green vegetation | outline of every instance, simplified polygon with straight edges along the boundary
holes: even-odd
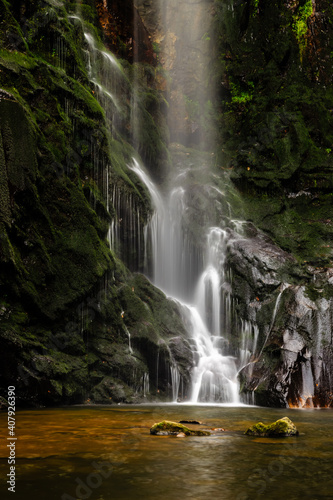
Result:
[[[241,86],[230,81],[231,101],[232,103],[237,104],[244,104],[252,100],[253,96],[254,88],[254,83],[249,81],[247,84],[248,88],[247,90],[241,88]]]
[[[157,181],[164,179],[171,170],[166,113],[168,105],[160,90],[166,86],[167,76],[158,64],[119,62],[115,73],[104,67],[105,53],[96,57],[97,74],[109,81],[118,98],[97,89],[88,70],[87,43],[81,21],[73,17],[78,3],[28,1],[24,13],[14,1],[0,0],[0,87],[5,93],[0,102],[0,233],[1,266],[0,344],[5,356],[2,381],[15,377],[24,404],[51,404],[81,402],[89,398],[98,402],[138,401],[142,395],[142,379],[148,372],[160,380],[161,389],[151,384],[151,391],[168,398],[170,351],[176,359],[185,383],[189,380],[189,347],[177,309],[141,275],[132,275],[111,249],[106,238],[111,219],[116,214],[110,195],[114,193],[125,204],[130,198],[139,209],[142,226],[151,212],[148,191],[128,168],[133,156],[143,160]],[[265,2],[238,2],[215,0],[215,28],[201,38],[214,52],[215,61],[204,83],[216,88],[217,99],[201,103],[197,97],[183,96],[189,121],[208,135],[209,154],[180,148],[172,152],[176,161],[188,158],[202,176],[188,182],[193,217],[189,233],[200,242],[203,223],[197,207],[208,209],[198,185],[213,165],[222,182],[229,183],[228,173],[245,203],[250,235],[252,222],[296,258],[283,269],[283,277],[303,283],[309,299],[332,298],[332,287],[320,280],[311,284],[312,272],[324,273],[332,265],[333,121],[333,94],[330,78],[332,73],[333,7],[325,5],[320,18],[324,29],[307,29],[313,21],[311,2]],[[79,4],[86,28],[96,38],[96,46],[104,52],[103,35],[94,0],[85,0]],[[280,346],[278,338],[265,346],[267,370],[276,365]],[[229,210],[227,201],[214,204],[216,224],[222,224]],[[240,198],[230,189],[235,214],[244,217]],[[128,57],[131,49],[118,35],[119,52]],[[182,337],[180,348],[172,350],[172,339]],[[259,385],[258,391],[265,396],[269,387]],[[160,373],[156,374],[156,356],[160,359]],[[106,166],[109,174],[110,186],[106,186]],[[129,332],[131,336],[133,353],[129,352]],[[158,57],[159,45],[152,46]],[[128,260],[136,256],[131,249]]]
[[[220,42],[220,65],[216,69],[216,78],[220,83],[220,105],[215,111],[221,138],[216,155],[217,163],[231,172],[231,178],[245,199],[251,221],[270,235],[277,244],[295,256],[300,263],[329,267],[332,257],[332,226],[333,214],[329,196],[333,190],[333,159],[331,152],[333,141],[332,127],[333,123],[329,110],[333,104],[333,92],[326,76],[332,73],[332,61],[331,57],[333,34],[330,20],[333,14],[333,8],[326,6],[321,14],[326,21],[327,32],[307,29],[312,9],[312,1],[298,2],[293,7],[273,0],[261,10],[259,1],[250,10],[247,3],[237,3],[232,11],[228,2],[215,1],[216,19],[215,26]],[[251,15],[252,10],[260,8],[260,15]]]
[[[116,129],[101,104],[95,86],[88,77],[86,44],[82,23],[70,15],[76,13],[76,3],[47,5],[39,1],[30,3],[23,18],[15,3],[0,0],[0,88],[7,93],[0,101],[0,183],[1,293],[4,300],[0,310],[0,346],[6,357],[3,366],[3,387],[7,378],[16,378],[22,405],[56,404],[82,402],[89,398],[99,402],[133,401],[142,396],[142,378],[149,370],[144,349],[140,349],[142,316],[147,310],[145,305],[129,287],[133,279],[125,267],[110,250],[106,237],[114,209],[109,202],[109,213],[106,207],[105,169],[109,167],[109,194],[116,188],[123,198],[132,196],[140,210],[142,225],[150,211],[150,201],[146,190],[128,168],[133,156],[139,157],[134,145],[154,168],[163,169],[169,160],[162,134],[164,101],[150,84],[155,71],[143,65],[134,70],[128,63],[119,64],[114,83],[121,97]],[[96,38],[96,46],[106,51],[101,39],[102,34],[94,1],[86,0],[81,5],[81,14],[89,30]],[[137,346],[134,357],[129,352],[126,324],[120,315],[126,306],[127,319],[132,318],[129,327],[137,330]],[[165,335],[155,310],[147,315],[156,333],[155,341],[159,342]],[[138,85],[138,123],[131,127],[133,85]],[[174,314],[173,307],[161,293],[159,303],[167,316]],[[154,287],[147,282],[145,287],[149,296],[154,296]],[[127,304],[125,291],[138,299]],[[171,353],[166,350],[161,355],[167,365]],[[158,348],[152,338],[152,349]],[[167,396],[161,386],[161,395]]]
[[[285,418],[280,419],[273,423],[264,425],[262,422],[255,424],[251,427],[244,433],[247,435],[267,437],[283,437],[294,436],[299,435],[295,425],[293,423],[288,417],[283,417]]]
[[[295,19],[293,27],[300,49],[301,59],[302,57],[307,44],[306,36],[308,31],[308,26],[307,22],[313,11],[312,0],[306,0],[305,4],[299,7],[295,16]]]
[[[166,420],[159,423],[154,424],[150,430],[150,434],[155,435],[162,435],[166,434],[171,435],[176,435],[182,433],[188,436],[209,436],[211,432],[196,430],[192,430],[182,424]]]

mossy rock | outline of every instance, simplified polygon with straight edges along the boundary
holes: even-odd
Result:
[[[89,397],[93,402],[97,404],[116,403],[129,403],[133,402],[134,395],[134,391],[124,382],[115,378],[109,376],[105,376],[98,384],[94,386],[90,392]]]
[[[287,417],[283,417],[285,418],[280,419],[275,422],[266,425],[261,422],[255,424],[248,429],[245,433],[246,435],[266,437],[281,437],[296,436],[298,435],[298,431],[296,427],[292,421]]]
[[[211,433],[207,431],[196,430],[192,430],[182,424],[170,421],[165,420],[161,422],[153,425],[150,430],[150,434],[155,435],[178,435],[179,433],[183,433],[187,436],[209,436]]]

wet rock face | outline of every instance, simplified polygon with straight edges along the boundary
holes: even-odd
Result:
[[[104,203],[96,204],[91,187],[100,179],[90,179],[95,150],[103,152],[97,161],[100,172],[106,164],[122,164],[132,153],[113,143],[114,156],[109,158],[102,111],[94,97],[79,47],[86,47],[80,23],[66,23],[61,2],[28,1],[0,2],[1,43],[4,50],[1,57],[0,89],[0,225],[1,283],[0,332],[3,357],[1,387],[14,379],[24,403],[51,404],[82,402],[87,396],[97,402],[131,402],[143,399],[150,372],[150,395],[171,400],[171,367],[175,361],[187,391],[194,359],[183,324],[173,304],[142,277],[129,275],[114,258],[105,242],[109,219]],[[232,291],[238,315],[259,328],[258,348],[249,366],[241,371],[243,393],[254,393],[256,404],[274,406],[332,406],[333,355],[332,345],[333,307],[333,270],[329,260],[333,221],[332,209],[331,94],[328,87],[331,70],[331,1],[317,0],[305,24],[306,34],[300,46],[293,30],[305,1],[257,3],[226,0],[214,4],[223,11],[220,21],[223,31],[221,95],[226,106],[222,121],[224,138],[221,165],[232,168],[234,182],[248,199],[246,237],[230,236],[227,263],[232,271],[232,281],[223,285]],[[97,1],[99,18],[93,6],[83,3],[86,20],[102,27],[108,46],[122,58],[154,65],[157,60],[170,72],[171,84],[161,77],[153,86],[168,94],[171,135],[186,144],[201,145],[203,125],[200,118],[207,112],[214,44],[210,31],[213,0],[174,1],[132,0]],[[200,177],[192,182],[189,191],[189,227],[194,239],[202,238],[202,226],[209,211],[212,225],[226,224],[227,203],[220,203],[215,190],[208,197]],[[144,110],[150,105],[156,115],[165,113],[153,94],[145,92]],[[179,150],[177,162],[188,156],[197,157],[202,171],[207,167],[198,154]],[[25,108],[13,100],[8,90],[18,92]],[[158,135],[152,163],[160,156]],[[107,299],[99,300],[105,293],[104,281],[110,279]],[[65,44],[62,53],[54,49],[59,38]],[[71,169],[70,157],[74,154],[80,166]],[[123,241],[129,245],[135,237],[127,231]],[[149,122],[147,116],[137,129],[145,131]],[[151,152],[140,146],[139,152],[148,159]],[[153,144],[149,135],[137,144]],[[88,152],[83,150],[88,136],[92,145]],[[271,240],[255,229],[254,224],[270,235]],[[22,36],[29,37],[29,55]],[[156,68],[148,68],[151,80]],[[145,198],[143,210],[150,210]],[[212,217],[211,203],[217,207]],[[191,157],[191,170],[197,164]],[[89,180],[81,190],[82,179]],[[124,122],[123,131],[131,127]]]
[[[310,1],[232,2],[227,0],[216,4],[223,72],[220,86],[221,122],[221,160],[231,168],[234,181],[248,201],[249,218],[285,250],[315,265],[332,266],[328,261],[333,256],[327,248],[327,242],[332,236],[332,204],[326,196],[332,191],[332,156],[330,144],[331,103],[331,94],[327,92],[328,84],[327,79],[332,73],[332,27],[330,21],[332,14],[332,4],[326,0]]]
[[[123,309],[123,322],[130,333],[131,343],[134,352],[130,357],[134,367],[137,359],[143,361],[149,374],[150,386],[150,395],[154,398],[161,396],[168,400],[172,399],[172,383],[171,370],[176,365],[178,373],[182,376],[184,391],[184,396],[190,384],[190,373],[193,366],[193,354],[188,341],[187,336],[178,308],[174,302],[166,297],[163,292],[156,288],[142,275],[135,274],[127,286],[123,286],[119,291],[118,296]]]
[[[182,325],[173,305],[143,277],[141,287],[110,249],[106,237],[113,210],[111,203],[108,212],[104,178],[106,165],[112,165],[112,183],[123,177],[121,194],[141,190],[121,175],[133,153],[126,139],[114,140],[110,149],[106,121],[86,68],[87,45],[83,29],[84,21],[94,25],[101,35],[94,2],[82,4],[82,20],[75,13],[75,3],[65,6],[60,2],[35,1],[0,2],[1,57],[0,86],[0,302],[1,388],[14,383],[20,395],[19,405],[48,405],[88,401],[109,403],[141,401],[149,391],[148,365],[156,366],[156,355],[160,350],[160,363],[154,380],[150,380],[151,394],[169,399],[172,395],[170,369],[172,355],[168,340],[183,334]],[[128,30],[119,22],[119,29],[128,34],[134,30],[131,2],[109,2],[118,16],[131,13]],[[178,345],[174,350],[186,379],[192,364],[192,359],[186,360],[186,349]],[[139,43],[143,61],[150,40],[141,25]],[[149,200],[143,195],[141,202],[142,213],[149,211]],[[153,354],[145,347],[145,338],[150,335]],[[154,295],[156,308],[146,303]],[[165,317],[169,319],[168,328],[164,327]],[[130,344],[129,334],[133,333],[133,345]]]
[[[265,235],[258,233],[255,237],[243,239],[234,240],[229,248],[229,254],[230,264],[237,269],[237,274],[242,275],[250,288],[273,289],[280,285],[282,277],[283,269],[296,264],[292,256],[278,247]]]
[[[258,325],[260,334],[257,352],[250,365],[241,372],[244,391],[253,391],[257,404],[267,406],[289,406],[293,407],[316,406],[332,406],[331,374],[332,370],[331,352],[333,316],[332,288],[330,284],[331,269],[321,272],[313,270],[311,282],[303,269],[303,274],[296,261],[288,254],[277,247],[265,237],[259,234],[247,240],[235,240],[229,247],[229,260],[233,275],[232,285],[234,297],[238,299],[238,310],[241,316]]]
[[[8,92],[0,91],[0,193],[0,221],[5,223],[10,227],[12,224],[13,210],[15,206],[15,201],[23,192],[28,191],[33,197],[33,185],[36,179],[36,172],[37,162],[34,150],[34,143],[31,129],[21,106]]]
[[[286,400],[290,406],[331,406],[332,401],[330,381],[332,371],[331,350],[333,317],[332,312],[333,303],[332,299],[322,298],[312,300],[308,297],[306,288],[302,286],[296,286],[291,289],[293,294],[286,303],[286,312],[289,316],[287,324],[283,331],[282,358],[283,364],[277,375],[278,382],[277,387],[284,391]]]
[[[106,44],[113,53],[132,62],[144,62],[152,65],[156,65],[156,58],[151,41],[151,37],[142,21],[139,13],[133,3],[133,0],[106,0],[108,1],[97,0],[96,3],[100,23],[102,27]]]

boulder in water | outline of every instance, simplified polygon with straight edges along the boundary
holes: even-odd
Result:
[[[245,433],[246,435],[266,437],[281,437],[296,436],[298,435],[298,431],[296,427],[292,421],[287,417],[285,417],[280,419],[273,423],[265,425],[261,422],[255,424],[248,429]]]
[[[209,436],[210,432],[207,431],[195,430],[190,429],[182,424],[170,421],[164,420],[163,422],[157,423],[152,426],[150,430],[150,434],[155,435],[178,435],[183,432],[186,436]]]
[[[201,425],[202,423],[202,422],[194,420],[182,420],[178,422],[181,424],[190,424]]]

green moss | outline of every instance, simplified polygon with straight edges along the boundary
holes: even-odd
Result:
[[[323,14],[327,28],[325,32],[308,32],[309,17],[312,13],[311,1],[307,0],[294,7],[276,2],[269,2],[263,9],[252,1],[252,12],[259,7],[261,15],[252,15],[247,2],[239,3],[231,11],[229,2],[216,2],[217,28],[220,38],[220,45],[222,76],[216,70],[216,77],[223,81],[223,87],[220,91],[220,112],[221,145],[217,157],[224,167],[232,169],[233,180],[243,193],[252,195],[252,199],[266,191],[275,206],[277,199],[284,200],[287,212],[290,204],[284,197],[290,192],[296,193],[302,190],[309,190],[321,197],[327,192],[332,191],[332,160],[330,152],[332,143],[332,118],[327,112],[331,105],[333,97],[325,75],[332,73],[330,50],[324,41],[331,38],[330,7]],[[301,216],[300,234],[305,227],[306,235],[297,251],[307,260],[311,256],[316,230],[313,222],[307,222]],[[320,70],[315,71],[313,46],[321,46]],[[268,217],[264,230],[269,226],[271,234],[275,232],[279,227],[278,217],[273,221]],[[304,65],[298,64],[301,50]],[[290,240],[294,231],[287,231]],[[306,44],[311,37],[311,44]],[[320,233],[324,233],[322,225]]]
[[[182,424],[166,420],[159,423],[154,424],[150,430],[150,434],[156,435],[165,433],[171,435],[176,435],[183,432],[186,436],[209,436],[210,432],[206,431],[192,430]]]
[[[231,81],[230,80],[231,102],[234,104],[245,104],[252,100],[254,91],[254,83],[250,81],[251,82],[247,82],[247,88],[242,88],[242,87],[239,83],[235,83]]]
[[[140,300],[137,294],[138,291],[132,286],[126,285],[120,290],[120,300],[123,305],[124,315],[124,319],[127,325],[130,326],[139,323],[143,323],[147,322],[152,321],[151,314],[149,310],[146,306],[144,301]]]
[[[266,425],[261,422],[255,424],[251,427],[244,433],[247,435],[267,437],[281,437],[294,436],[299,435],[295,425],[293,423],[288,417],[284,417],[271,424],[266,424]]]
[[[62,397],[63,393],[63,384],[60,382],[56,380],[52,380],[51,378],[50,383],[55,392],[58,396]]]
[[[18,71],[18,66],[27,70],[32,70],[36,68],[38,64],[36,58],[26,53],[20,52],[16,50],[12,51],[5,50],[4,48],[0,48],[0,58],[2,62],[6,67],[10,67],[14,70]]]
[[[333,215],[330,195],[312,196],[310,192],[305,192],[293,197],[285,199],[282,194],[278,198],[271,189],[252,196],[248,194],[243,198],[250,214],[249,219],[271,236],[278,245],[295,256],[300,264],[307,263],[317,266],[329,265],[332,254],[331,241],[333,234],[333,228],[331,222]]]
[[[13,7],[10,2],[4,0],[0,0],[0,22],[4,24],[7,28],[3,35],[0,39],[0,45],[6,48],[21,47],[19,48],[23,50],[27,50],[28,46],[21,28],[19,24],[13,15],[12,12]]]
[[[85,87],[80,83],[74,80],[73,81],[73,91],[76,97],[84,102],[88,107],[91,112],[99,116],[99,118],[104,118],[104,111],[101,107],[99,103],[96,99],[92,94],[90,90]]]
[[[153,322],[156,326],[156,330],[163,334],[167,338],[182,335],[186,335],[182,321],[179,312],[178,308],[173,301],[169,301],[161,290],[152,286],[148,279],[144,275],[136,274],[130,284],[138,297],[143,305],[145,316],[150,309],[150,311],[154,318]]]
[[[245,432],[245,434],[250,435],[261,435],[266,433],[267,429],[267,425],[265,425],[261,422],[260,422],[256,424],[255,424]]]
[[[154,355],[159,350],[167,371],[170,358],[166,340],[180,332],[180,319],[164,295],[143,279],[131,276],[123,264],[114,258],[105,239],[111,214],[106,211],[105,166],[109,168],[111,182],[124,194],[131,193],[138,202],[143,222],[150,210],[150,199],[146,189],[128,167],[136,153],[133,146],[137,145],[157,177],[170,162],[164,139],[166,102],[152,83],[157,70],[141,65],[140,69],[127,67],[127,77],[121,67],[114,86],[120,95],[117,127],[109,119],[98,101],[86,69],[85,41],[81,23],[67,17],[67,13],[76,11],[76,3],[47,5],[40,2],[28,2],[24,16],[14,1],[9,3],[0,0],[0,87],[12,94],[12,98],[1,100],[0,127],[0,164],[1,292],[6,299],[2,316],[0,308],[0,337],[6,353],[3,370],[6,378],[16,376],[22,400],[29,403],[44,404],[64,402],[82,402],[89,391],[100,401],[131,401],[135,391],[140,392],[143,374],[156,369],[141,343],[148,342]],[[100,40],[95,1],[83,1],[81,12],[91,32],[97,35],[97,46],[105,50]],[[138,120],[133,127],[131,101],[133,86],[138,84]],[[133,356],[129,351],[125,324],[137,340]],[[167,393],[168,380],[163,381],[163,391]],[[15,33],[14,43],[7,34]],[[169,329],[164,326],[171,317]],[[12,366],[19,367],[15,375]]]
[[[307,43],[306,35],[308,31],[308,27],[307,20],[311,15],[313,11],[312,0],[306,0],[306,2],[297,9],[293,26],[293,29],[299,45],[301,58],[302,58],[304,51],[306,47]]]
[[[305,291],[306,296],[312,301],[315,302],[323,298],[330,300],[333,296],[333,286],[326,282],[325,276],[321,276],[319,272],[316,277],[316,281],[311,281],[310,283],[306,284]],[[323,272],[324,272],[326,268],[316,269]]]
[[[88,2],[86,1],[81,3],[80,8],[80,13],[85,21],[86,23],[90,23],[90,25],[94,27],[95,31],[99,25],[99,21],[96,9],[94,2]]]

